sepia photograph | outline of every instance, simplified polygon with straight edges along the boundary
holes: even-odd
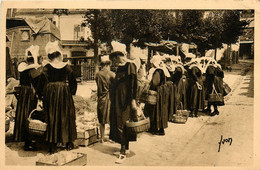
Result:
[[[192,167],[253,167],[255,162],[255,133],[254,96],[255,41],[256,12],[255,8],[239,9],[131,9],[121,8],[117,9],[103,8],[58,8],[54,6],[47,8],[33,8],[29,6],[25,8],[10,7],[3,9],[1,21],[5,30],[1,43],[5,51],[1,65],[5,68],[5,80],[4,84],[5,98],[2,100],[5,106],[5,127],[3,148],[4,166],[32,166],[32,168],[40,166],[113,166]]]

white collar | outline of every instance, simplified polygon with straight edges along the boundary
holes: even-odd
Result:
[[[28,65],[27,63],[23,62],[19,64],[18,67],[18,71],[21,72],[22,72],[26,70],[34,68],[36,69],[41,66],[38,64],[32,64]]]
[[[59,62],[53,63],[55,62],[49,62],[49,64],[53,67],[57,69],[60,69],[66,66],[67,64],[68,66],[68,62]]]

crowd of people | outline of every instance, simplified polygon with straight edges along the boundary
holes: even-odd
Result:
[[[183,64],[180,58],[173,55],[163,54],[165,55],[155,54],[150,60],[150,68],[148,69],[147,58],[142,56],[134,56],[133,59],[128,59],[124,44],[116,42],[112,42],[113,52],[109,55],[105,55],[101,57],[101,70],[97,73],[96,80],[98,91],[98,117],[100,122],[102,122],[101,135],[101,142],[103,142],[104,132],[104,124],[110,123],[110,131],[109,138],[114,141],[121,144],[121,150],[115,163],[122,163],[126,158],[126,156],[129,152],[129,141],[136,141],[136,134],[129,133],[126,127],[126,120],[138,121],[138,116],[143,113],[136,111],[141,109],[146,117],[149,117],[150,123],[150,127],[149,132],[155,135],[165,135],[164,129],[168,127],[168,122],[172,120],[175,113],[179,110],[190,110],[190,117],[198,117],[198,113],[203,111],[212,116],[219,115],[218,106],[224,106],[224,100],[217,101],[215,102],[211,100],[206,103],[212,93],[223,94],[219,97],[224,97],[223,84],[223,79],[224,75],[220,65],[214,59],[209,57],[191,58],[187,57]],[[156,92],[156,103],[145,102],[141,97],[145,88]],[[110,64],[117,67],[115,74],[110,71]],[[213,105],[214,111],[210,111]]]
[[[137,134],[129,133],[126,126],[126,121],[130,120],[136,122],[141,113],[150,119],[150,127],[149,132],[155,135],[165,135],[164,129],[168,127],[168,122],[172,121],[173,117],[177,110],[190,110],[190,117],[197,117],[200,110],[206,112],[211,116],[219,115],[218,106],[223,106],[225,102],[210,102],[206,103],[213,92],[224,94],[223,87],[223,79],[224,75],[220,65],[213,59],[208,57],[192,58],[187,58],[182,62],[179,56],[165,54],[163,55],[157,54],[151,57],[150,62],[143,55],[135,56],[131,60],[127,55],[125,45],[112,40],[112,52],[107,55],[100,56],[100,71],[96,73],[97,94],[98,98],[97,110],[97,114],[100,125],[101,143],[104,143],[105,124],[110,124],[110,129],[109,138],[117,143],[121,144],[121,149],[117,156],[116,163],[122,163],[126,158],[129,153],[129,141],[137,141]],[[67,151],[74,148],[73,142],[77,137],[76,127],[75,118],[76,120],[75,108],[72,96],[76,94],[77,87],[77,83],[72,70],[67,62],[63,62],[62,53],[57,42],[49,42],[46,46],[45,50],[48,55],[48,62],[39,57],[39,46],[32,46],[26,50],[26,61],[19,64],[18,69],[20,76],[20,82],[21,88],[19,93],[15,119],[14,136],[14,141],[25,141],[24,150],[38,150],[33,140],[34,136],[29,134],[28,121],[29,113],[36,109],[40,113],[47,116],[42,118],[47,124],[45,139],[49,144],[49,154],[56,153],[56,148],[59,143],[65,144]],[[140,98],[146,87],[150,90],[156,92],[156,104],[146,103]],[[112,64],[117,70],[113,73],[110,68]],[[210,111],[213,105],[214,111]],[[140,108],[143,112],[139,112]]]

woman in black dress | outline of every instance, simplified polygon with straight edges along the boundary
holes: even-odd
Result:
[[[203,110],[204,108],[204,100],[205,98],[203,81],[202,80],[202,69],[199,64],[198,61],[195,60],[188,68],[188,91],[187,95],[188,101],[188,105],[191,112],[191,117],[197,117],[198,115],[198,110]]]
[[[165,135],[165,133],[164,129],[168,127],[168,107],[167,107],[170,101],[166,99],[168,99],[169,95],[168,97],[165,96],[164,104],[163,105],[165,106],[163,110],[159,102],[157,102],[156,105],[153,105],[146,103],[144,108],[144,112],[145,116],[150,118],[150,132],[157,135]],[[161,87],[166,84],[168,78],[169,80],[170,78],[170,74],[166,67],[162,61],[161,56],[157,55],[155,55],[150,61],[153,67],[150,69],[149,74],[151,74],[147,76],[151,77],[150,87],[149,90],[157,91],[157,95],[159,95],[158,92],[159,87]],[[168,94],[163,93],[162,95],[166,95]]]
[[[37,104],[37,98],[35,89],[37,89],[38,81],[41,73],[40,72],[37,68],[40,66],[37,64],[37,56],[32,56],[36,54],[27,49],[27,61],[25,62],[20,63],[18,67],[18,70],[20,74],[20,84],[21,86],[20,91],[18,97],[18,101],[16,111],[14,130],[14,141],[19,142],[23,141],[25,142],[24,146],[24,150],[36,150],[36,149],[31,140],[31,135],[29,135],[28,118],[28,117],[32,110],[36,108]]]
[[[121,148],[119,156],[115,163],[122,163],[126,158],[127,153],[129,153],[129,141],[136,141],[136,134],[132,134],[127,131],[126,124],[126,120],[132,120],[137,121],[137,112],[136,114],[137,108],[136,104],[137,84],[137,72],[136,65],[128,60],[124,51],[126,46],[117,42],[112,42],[112,44],[114,51],[110,56],[111,60],[114,61],[114,65],[118,67],[117,68],[115,79],[115,82],[113,88],[113,97],[111,102],[110,123],[110,134],[109,138],[114,141],[121,144]],[[116,50],[118,46],[123,46],[123,50],[119,48],[120,52]]]
[[[187,85],[186,78],[184,74],[185,70],[181,61],[179,61],[175,59],[173,59],[174,61],[175,69],[171,76],[171,81],[176,85],[177,91],[177,107],[183,107],[178,109],[182,109],[186,110],[187,108],[187,102],[186,95]]]
[[[206,68],[206,76],[205,85],[206,99],[207,101],[209,97],[209,93],[210,95],[214,89],[214,87],[217,93],[221,93],[223,97],[223,83],[224,73],[222,69],[221,70],[221,66],[214,61],[210,61],[207,67]],[[208,102],[207,111],[211,116],[214,116],[219,114],[218,107],[216,106],[222,106],[224,105],[224,101],[222,102],[213,102],[215,103]],[[214,110],[211,114],[211,108],[212,104],[214,108]]]
[[[54,153],[57,142],[58,143],[66,144],[67,151],[74,148],[73,142],[77,136],[76,131],[76,127],[75,118],[76,120],[74,102],[72,96],[76,94],[77,87],[77,83],[72,70],[70,66],[66,63],[62,62],[61,50],[58,46],[57,42],[51,43],[50,41],[46,46],[46,52],[51,63],[45,65],[43,69],[43,73],[41,77],[41,85],[39,88],[39,96],[43,98],[43,105],[44,111],[47,115],[47,125],[46,141],[50,143],[49,153]]]

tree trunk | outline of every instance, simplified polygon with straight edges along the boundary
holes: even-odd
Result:
[[[176,56],[179,56],[179,47],[177,43],[176,50]]]
[[[215,48],[215,51],[214,58],[217,62],[217,48]]]
[[[98,40],[96,37],[94,40],[94,56],[95,70],[94,74],[95,74],[99,71],[99,67],[97,66],[99,66],[98,53]]]
[[[232,64],[232,55],[231,44],[229,44],[229,66],[233,65]]]
[[[94,42],[94,58],[95,70],[94,75],[96,75],[96,74],[99,70],[99,66],[98,51],[98,34],[97,32],[99,28],[98,27],[97,20],[98,22],[98,14],[95,14],[94,17],[96,22],[94,23],[96,23],[95,26],[95,30],[93,34]]]
[[[152,56],[152,51],[150,47],[148,47],[148,54],[147,65],[146,69],[148,69],[146,71],[148,72],[151,66],[150,60]]]
[[[130,58],[130,43],[126,43],[126,46],[127,58]]]
[[[236,64],[240,63],[239,62],[239,49],[236,53]]]

